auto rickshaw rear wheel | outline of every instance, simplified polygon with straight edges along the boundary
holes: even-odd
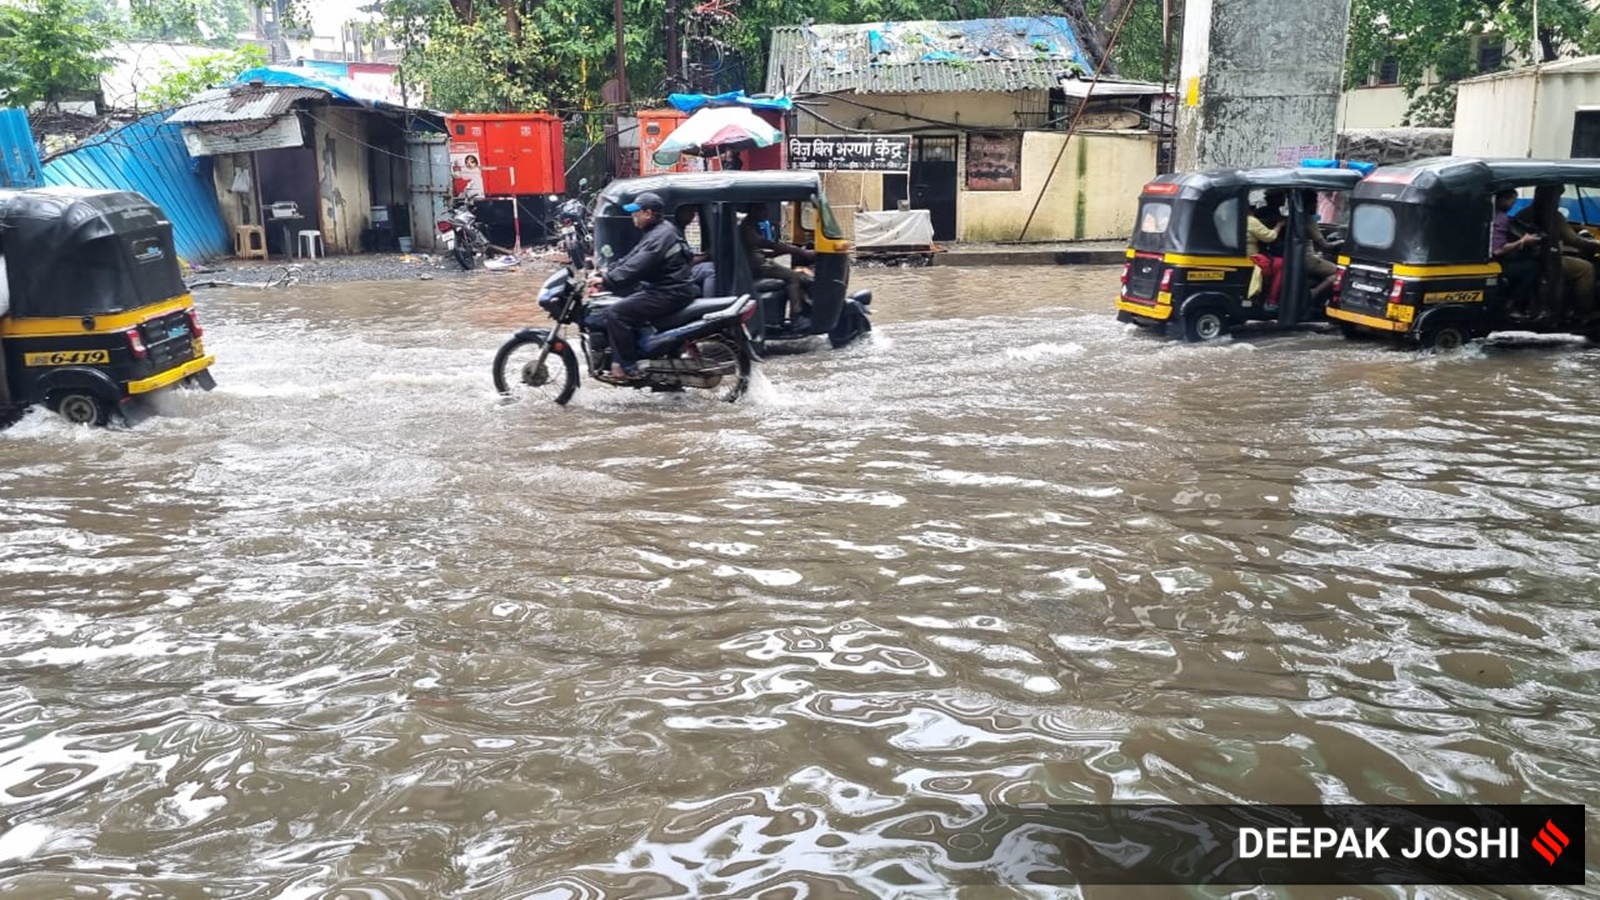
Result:
[[[111,415],[111,405],[98,395],[88,391],[74,390],[61,393],[53,397],[51,404],[55,411],[70,423],[102,426],[108,423]]]
[[[1465,328],[1459,324],[1447,322],[1440,324],[1430,324],[1421,331],[1419,338],[1420,349],[1446,352],[1457,350],[1467,342],[1468,336]]]
[[[1227,333],[1227,323],[1223,313],[1213,309],[1200,309],[1185,314],[1184,319],[1185,338],[1190,342],[1205,342],[1219,339]]]

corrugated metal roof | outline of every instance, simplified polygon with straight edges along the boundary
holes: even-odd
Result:
[[[786,26],[773,29],[766,92],[781,95],[810,92],[913,93],[1038,90],[1056,87],[1064,74],[1085,71],[1084,58],[1070,25],[1063,17],[1018,17],[959,21],[925,21],[839,25]]]
[[[1489,73],[1459,80],[1458,84],[1469,84],[1516,78],[1532,78],[1536,73],[1542,76],[1549,75],[1584,74],[1600,71],[1600,55],[1592,55],[1542,63],[1536,67],[1531,65],[1509,70]]]
[[[211,177],[211,160],[197,161],[188,155],[178,127],[166,112],[150,115],[93,139],[48,161],[43,167],[43,183],[137,191],[162,208],[172,223],[178,255],[191,263],[222,256],[230,252],[230,240]]]
[[[42,168],[33,134],[25,110],[21,108],[11,108],[0,111],[0,186],[23,188],[42,185]]]
[[[296,102],[304,100],[326,100],[331,96],[327,92],[310,88],[244,84],[215,89],[206,92],[176,110],[168,121],[174,124],[189,124],[270,119],[287,112]]]

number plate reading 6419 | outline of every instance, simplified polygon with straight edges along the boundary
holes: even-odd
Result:
[[[34,367],[45,366],[59,366],[109,363],[109,350],[99,350],[63,351],[24,354],[24,366]]]

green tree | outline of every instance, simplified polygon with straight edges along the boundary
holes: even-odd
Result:
[[[259,46],[249,45],[231,50],[225,50],[199,57],[180,67],[167,62],[161,63],[159,80],[137,96],[141,106],[156,109],[164,109],[182,104],[209,88],[230,82],[241,72],[267,63],[267,51]]]
[[[237,44],[237,34],[250,25],[249,9],[253,0],[130,0],[130,36],[140,39],[226,46]]]
[[[1406,124],[1448,127],[1454,120],[1455,81],[1477,72],[1472,50],[1474,36],[1506,41],[1526,55],[1534,45],[1532,0],[1353,0],[1346,64],[1346,87],[1361,85],[1388,57],[1397,62],[1400,82],[1410,100]],[[1538,8],[1540,61],[1600,51],[1600,33],[1594,13],[1583,0],[1541,0]]]
[[[374,0],[366,9],[382,14],[386,31],[403,49],[401,80],[408,88],[426,83],[430,104],[437,108],[506,111],[541,109],[572,110],[600,106],[601,86],[616,75],[613,0]],[[1115,74],[1159,81],[1163,70],[1162,4],[1157,0],[739,0],[731,6],[736,18],[723,26],[718,36],[743,60],[746,90],[759,91],[764,85],[766,56],[773,27],[804,22],[835,23],[929,19],[948,20],[1018,15],[1065,15],[1074,22],[1092,55],[1105,45],[1123,11],[1133,4],[1112,54]],[[624,45],[630,96],[636,101],[660,100],[665,73],[667,0],[624,0]],[[305,17],[310,0],[294,0],[290,17]],[[697,0],[679,0],[681,10]]]
[[[88,20],[93,10],[88,0],[25,0],[20,3],[0,6],[0,89],[9,105],[24,106],[35,101],[59,101],[81,92],[94,92],[98,87],[98,77],[112,66],[106,52],[115,36],[106,29],[94,27]]]

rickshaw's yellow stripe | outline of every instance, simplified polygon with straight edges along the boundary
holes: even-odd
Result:
[[[192,294],[185,294],[176,298],[123,313],[87,316],[94,320],[94,328],[84,328],[83,316],[46,317],[30,318],[6,317],[0,318],[0,336],[19,337],[80,336],[86,334],[121,331],[135,327],[150,319],[193,307]]]
[[[1330,318],[1341,320],[1376,329],[1388,331],[1407,331],[1409,327],[1408,323],[1354,313],[1330,307],[1325,310],[1325,314]]]
[[[1115,302],[1115,309],[1149,319],[1162,320],[1169,319],[1174,309],[1169,305],[1165,306],[1147,306],[1129,302],[1119,298]]]
[[[129,382],[127,390],[130,395],[151,392],[171,385],[212,365],[216,359],[212,354],[191,361],[183,365],[142,380]]]
[[[1395,276],[1404,277],[1422,277],[1478,276],[1499,275],[1502,270],[1498,263],[1488,263],[1484,264],[1444,265],[1435,266],[1395,264],[1392,271]]]
[[[1162,258],[1167,264],[1183,266],[1223,266],[1246,267],[1253,265],[1252,261],[1247,257],[1206,256],[1167,254]]]

